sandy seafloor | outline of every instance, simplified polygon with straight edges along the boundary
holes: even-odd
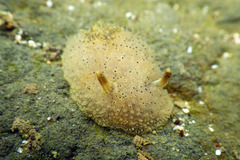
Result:
[[[120,131],[99,126],[80,112],[77,105],[71,98],[68,83],[64,80],[63,75],[60,56],[64,47],[67,37],[77,33],[81,29],[88,29],[98,21],[115,24],[129,29],[145,38],[158,57],[159,67],[163,70],[169,66],[173,72],[172,78],[166,88],[172,96],[174,102],[182,102],[189,105],[189,113],[185,113],[178,107],[174,106],[174,115],[162,129],[156,130],[155,134],[149,133],[141,136],[155,143],[141,149],[154,159],[240,159],[240,43],[240,5],[238,0],[221,0],[217,1],[205,0],[184,0],[180,1],[174,0],[138,0],[134,1],[124,0],[115,1],[73,0],[0,0],[0,115],[0,159],[81,159],[85,160],[92,159],[137,159],[137,150],[133,144],[133,136]],[[174,130],[176,118],[180,120],[184,129],[184,137]],[[20,121],[23,128],[12,130],[13,123],[16,118]],[[29,129],[33,131],[30,136]]]

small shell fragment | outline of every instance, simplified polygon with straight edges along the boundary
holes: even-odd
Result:
[[[218,149],[215,151],[215,155],[220,156],[221,155],[221,151],[222,150]]]
[[[178,108],[182,109],[186,108],[189,109],[190,107],[190,106],[187,101],[183,101],[179,100],[180,101],[174,101],[174,103]]]
[[[189,113],[189,109],[185,108],[184,108],[181,110],[185,113]]]
[[[20,146],[17,150],[18,153],[22,153],[23,151],[23,150]]]
[[[141,147],[154,143],[152,142],[137,135],[136,135],[133,140],[134,145],[138,148],[143,148]]]
[[[153,160],[153,158],[147,154],[147,153],[140,150],[139,151],[137,154],[138,156],[138,160]]]

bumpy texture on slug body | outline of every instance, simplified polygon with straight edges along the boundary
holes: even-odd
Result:
[[[78,104],[81,111],[101,125],[109,127],[122,129],[129,133],[137,134],[147,132],[157,128],[165,124],[171,113],[173,105],[167,91],[157,85],[154,85],[152,82],[160,78],[164,73],[160,71],[154,60],[154,55],[145,42],[135,36],[130,32],[118,27],[110,25],[102,25],[99,23],[92,27],[92,31],[82,31],[77,35],[69,39],[66,45],[62,59],[64,75],[65,79],[70,83],[72,97]]]

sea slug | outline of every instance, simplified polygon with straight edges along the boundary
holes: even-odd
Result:
[[[167,91],[163,88],[168,81],[171,75],[171,70],[168,68],[165,73],[160,70],[157,64],[154,60],[154,54],[144,41],[127,30],[117,26],[109,24],[104,25],[99,22],[89,31],[83,30],[68,40],[62,57],[62,61],[64,76],[70,85],[71,94],[72,98],[76,101],[79,106],[80,110],[99,124],[103,126],[120,129],[133,134],[140,134],[154,130],[165,124],[171,114],[173,106],[172,101]]]

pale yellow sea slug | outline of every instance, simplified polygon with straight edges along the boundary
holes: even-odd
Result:
[[[171,114],[173,106],[171,99],[164,87],[168,81],[171,75],[171,71],[168,67],[165,72],[161,72],[154,59],[154,54],[144,41],[123,28],[108,24],[104,25],[98,23],[89,31],[82,30],[80,33],[68,39],[62,58],[64,76],[70,85],[71,94],[72,98],[76,101],[80,108],[80,110],[99,124],[103,126],[114,128],[121,129],[129,133],[140,134],[154,130],[165,124]]]

